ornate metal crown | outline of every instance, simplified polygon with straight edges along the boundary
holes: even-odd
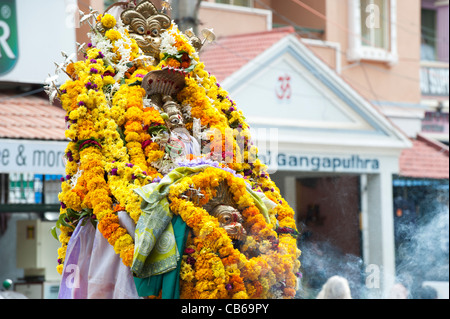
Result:
[[[161,42],[160,34],[171,25],[171,18],[165,14],[159,12],[153,4],[148,0],[142,0],[136,7],[128,9],[122,12],[121,17],[124,24],[129,26],[129,30],[130,36],[134,38],[139,46],[146,55],[152,56],[157,60],[159,60],[159,49]]]

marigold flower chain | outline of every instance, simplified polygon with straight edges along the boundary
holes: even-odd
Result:
[[[109,89],[116,83],[112,76],[117,72],[115,68],[105,65],[105,55],[97,48],[89,43],[85,56],[85,60],[70,64],[65,71],[73,77],[61,86],[61,100],[63,108],[67,111],[68,128],[65,135],[71,140],[66,150],[66,158],[69,162],[66,166],[66,179],[62,185],[62,191],[59,195],[61,203],[61,214],[65,215],[68,208],[78,211],[84,208],[92,209],[93,215],[98,221],[98,228],[120,256],[126,265],[131,265],[135,245],[130,235],[119,224],[113,205],[123,206],[136,222],[140,217],[140,197],[133,192],[133,188],[145,185],[152,178],[146,175],[147,168],[143,150],[139,139],[143,132],[139,127],[141,121],[143,89],[136,87],[126,91],[122,99],[119,93],[114,102],[108,98]],[[60,241],[62,245],[58,252],[58,272],[62,272],[67,245],[74,227],[61,226]],[[121,139],[119,131],[126,119],[128,125],[125,129],[129,144]],[[101,19],[106,28],[112,28],[114,20],[107,15]],[[108,39],[114,41],[123,36],[120,32],[109,30]],[[132,161],[138,164],[134,169],[125,166],[125,162],[130,165]],[[105,170],[110,174],[111,178],[105,179]],[[116,199],[120,199],[118,203],[114,203],[112,195]],[[111,163],[117,163],[115,169]],[[122,85],[126,90],[129,85]],[[116,107],[109,107],[112,103]]]

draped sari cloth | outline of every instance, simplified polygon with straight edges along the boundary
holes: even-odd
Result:
[[[88,221],[85,225],[80,221],[74,231],[67,246],[66,256],[58,298],[62,299],[139,299],[130,268],[124,265],[119,255],[115,253],[114,249],[97,229]],[[126,212],[118,212],[119,222],[133,236],[135,227],[134,222]]]

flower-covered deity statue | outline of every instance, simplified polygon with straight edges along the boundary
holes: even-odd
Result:
[[[68,57],[57,69],[58,74],[69,77],[59,88],[50,81],[46,89],[50,96],[58,98],[67,114],[66,176],[62,182],[59,198],[61,203],[60,216],[54,231],[60,242],[57,268],[62,277],[59,298],[164,298],[168,299],[293,298],[296,294],[300,263],[294,212],[267,173],[267,168],[257,157],[258,151],[251,139],[250,129],[242,112],[201,61],[199,53],[206,41],[212,41],[214,37],[210,30],[202,31],[203,39],[189,30],[181,32],[175,23],[148,0],[119,2],[103,14],[93,11],[83,14],[81,20],[91,26],[89,43],[79,46],[79,52],[84,58],[76,62]]]

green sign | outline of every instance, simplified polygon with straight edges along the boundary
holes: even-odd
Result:
[[[7,73],[12,70],[16,63],[18,59],[18,32],[17,28],[16,5],[15,0],[2,0],[0,3],[0,75]]]

